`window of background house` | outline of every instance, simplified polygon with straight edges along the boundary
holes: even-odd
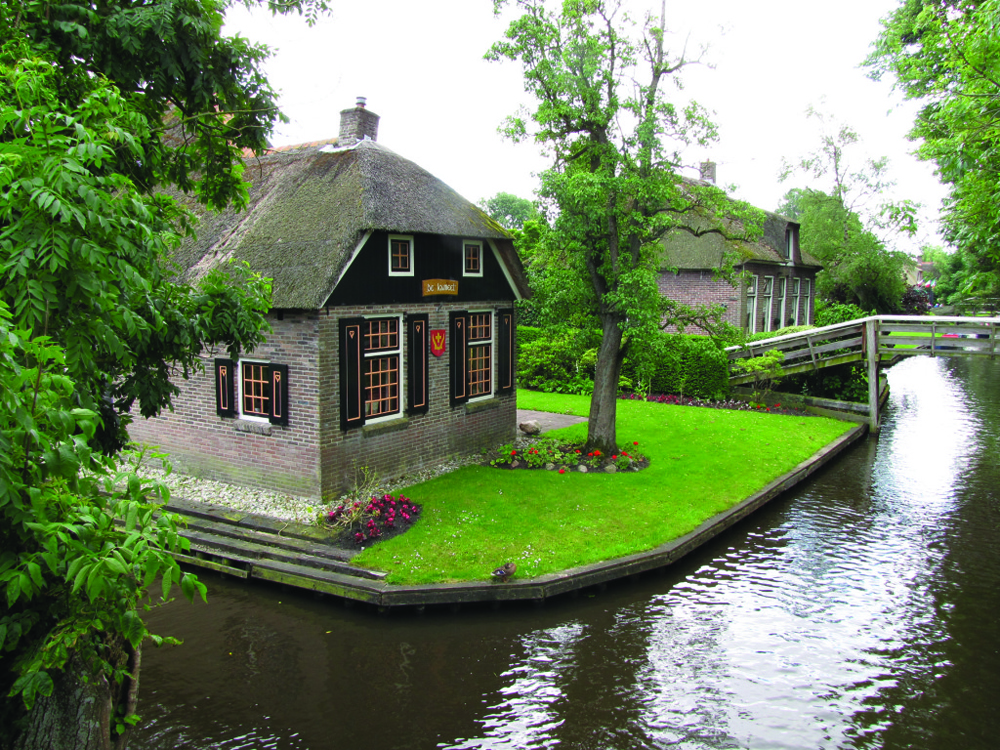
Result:
[[[470,399],[490,395],[492,391],[492,353],[493,347],[492,312],[472,312],[469,316],[467,359],[468,394]]]
[[[748,333],[756,333],[757,293],[757,275],[749,276],[747,283],[746,300],[746,312],[745,327]]]
[[[769,331],[773,330],[771,324],[771,319],[773,292],[774,277],[768,276],[764,278],[762,293],[761,306],[763,311],[764,319],[764,330]]]
[[[482,243],[473,241],[463,241],[464,268],[463,276],[481,277],[483,273],[482,267],[483,261]]]
[[[776,319],[778,329],[785,326],[787,283],[786,277],[779,277],[778,282],[778,289],[777,293],[778,301],[778,311]]]
[[[401,413],[400,375],[401,365],[401,351],[400,318],[396,316],[365,319],[362,326],[364,354],[362,379],[363,383],[364,409],[366,421]]]
[[[793,320],[793,325],[799,325],[800,318],[799,303],[800,288],[801,278],[792,278],[792,287],[791,302],[792,310],[789,317]]]
[[[802,294],[803,298],[803,324],[808,325],[810,324],[810,309],[811,287],[811,280],[803,280],[803,290]]]
[[[785,247],[785,258],[791,260],[794,256],[794,249],[797,241],[798,227],[793,225],[789,225],[786,230]]]
[[[413,252],[413,238],[409,236],[390,235],[388,248],[389,256],[389,276],[414,276]]]

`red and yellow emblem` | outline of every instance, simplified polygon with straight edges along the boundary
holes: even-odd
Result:
[[[433,355],[439,357],[443,355],[446,350],[446,329],[433,329],[430,331],[431,337],[431,351]]]

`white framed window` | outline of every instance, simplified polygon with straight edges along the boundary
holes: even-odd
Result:
[[[276,424],[288,424],[288,366],[249,360],[240,360],[238,364],[238,374],[237,383],[238,393],[236,410],[232,410],[228,413],[245,420]],[[216,362],[217,378],[226,371],[227,363],[220,359]],[[217,385],[217,397],[222,408],[225,385]]]
[[[777,293],[778,303],[778,313],[777,318],[779,322],[778,329],[782,328],[787,325],[786,320],[787,277],[778,277],[778,289]]]
[[[748,333],[756,333],[757,304],[757,291],[758,277],[752,274],[747,281],[746,300],[746,310],[745,327]]]
[[[476,240],[463,240],[462,244],[463,250],[463,276],[472,277],[483,277],[483,242]]]
[[[784,254],[786,259],[791,260],[794,258],[794,250],[797,243],[798,235],[798,226],[789,224],[786,229],[785,246],[785,250]]]
[[[801,278],[792,278],[792,292],[791,296],[792,314],[790,317],[794,316],[794,325],[800,325],[800,308],[799,303]]]
[[[774,277],[770,276],[765,276],[763,282],[761,306],[764,316],[764,331],[769,331],[773,330],[771,317],[774,286]]]
[[[389,276],[414,276],[414,245],[412,236],[396,235],[390,234],[388,238],[388,268]]]
[[[468,337],[466,348],[468,395],[470,401],[491,396],[493,392],[493,351],[494,347],[493,316],[491,311],[470,311],[468,319]]]
[[[803,280],[803,290],[802,294],[803,300],[803,324],[808,325],[811,323],[810,307],[811,293],[811,280]]]
[[[365,423],[370,423],[398,416],[402,412],[403,394],[403,379],[401,375],[402,351],[402,319],[399,315],[364,319],[361,328],[363,353],[362,372],[362,390],[364,402]]]

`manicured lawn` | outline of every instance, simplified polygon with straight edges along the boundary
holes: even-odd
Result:
[[[517,564],[516,578],[527,578],[647,550],[685,534],[710,517],[735,505],[851,428],[852,424],[831,419],[618,401],[618,437],[621,445],[633,446],[651,459],[650,467],[638,473],[590,474],[498,469],[473,465],[406,489],[402,493],[424,507],[420,521],[406,533],[365,550],[353,560],[359,565],[389,571],[388,582],[413,584],[488,579],[490,571],[511,560]],[[589,407],[589,397],[518,392],[519,407],[585,415]],[[546,434],[582,442],[586,436],[586,423]]]

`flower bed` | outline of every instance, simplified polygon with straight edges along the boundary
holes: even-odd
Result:
[[[649,466],[649,459],[638,451],[638,441],[633,442],[631,447],[623,447],[610,455],[597,451],[586,452],[583,445],[562,442],[549,438],[541,438],[520,449],[512,444],[504,445],[486,458],[490,466],[503,469],[535,469],[554,471],[562,474],[572,471],[583,472],[632,472],[641,470]]]
[[[349,500],[342,502],[329,511],[322,513],[320,517],[321,522],[329,527],[340,530],[336,540],[340,544],[352,544],[360,546],[366,543],[386,539],[399,534],[408,529],[419,517],[422,507],[402,495],[397,498],[386,494],[381,496],[374,496],[369,501]]]

